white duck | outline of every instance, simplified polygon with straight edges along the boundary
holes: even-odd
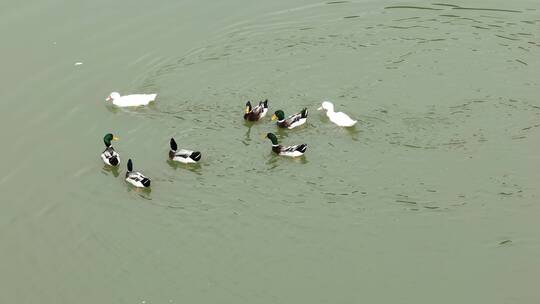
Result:
[[[346,114],[342,112],[334,112],[334,106],[331,102],[327,101],[323,101],[322,106],[317,109],[320,110],[326,110],[326,114],[330,120],[334,123],[339,126],[346,127],[350,127],[354,126],[357,122],[357,121],[352,119]]]
[[[113,104],[119,107],[125,107],[142,106],[147,105],[151,102],[155,100],[157,94],[135,94],[122,96],[117,92],[113,92],[107,97],[106,101],[112,101]]]

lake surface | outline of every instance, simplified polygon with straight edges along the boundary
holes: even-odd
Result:
[[[0,303],[490,303],[538,303],[540,264],[540,98],[540,2],[529,0],[455,1],[449,2],[368,0],[323,2],[300,0],[276,1],[114,1],[8,0],[0,3],[0,140]],[[300,129],[278,132],[269,119],[249,126],[241,119],[245,101],[268,98],[271,112],[282,108],[287,114],[309,107],[309,122]],[[122,93],[159,93],[156,103],[146,108],[116,109],[103,102],[112,90]],[[174,166],[167,162],[168,142],[173,135],[181,147],[202,150],[203,158],[199,167]],[[272,156],[269,141],[260,136],[275,131],[284,144],[308,143],[306,157],[294,160]],[[340,129],[316,109],[324,99],[360,121],[353,130]],[[105,169],[99,157],[107,131],[121,138],[114,145],[123,158],[119,172]],[[123,181],[127,159],[132,157],[135,168],[152,178],[152,191],[137,191]]]

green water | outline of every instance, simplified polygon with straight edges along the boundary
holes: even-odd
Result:
[[[531,0],[458,1],[434,4],[428,1],[247,1],[116,1],[8,0],[0,3],[0,140],[0,303],[499,303],[537,303],[540,266],[539,207],[540,153],[540,2]],[[271,111],[282,109],[288,114],[309,107],[309,122],[301,129],[277,132],[283,144],[309,144],[305,158],[297,160],[278,158],[270,153],[270,142],[260,136],[277,128],[267,120],[249,127],[242,119],[244,101],[269,98]],[[114,109],[103,101],[114,90],[124,93],[159,93],[157,102],[146,109]],[[167,162],[168,140],[173,135],[180,146],[203,151],[200,167],[173,166]],[[109,131],[121,138],[115,145],[122,157],[122,167],[117,173],[105,170],[99,156],[103,149],[102,136]],[[339,129],[315,108],[325,99],[360,122],[354,130]],[[152,178],[152,190],[148,193],[130,188],[123,179],[127,159],[133,157],[135,168]]]

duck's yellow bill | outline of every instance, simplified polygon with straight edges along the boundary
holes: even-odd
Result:
[[[250,108],[248,106],[247,108],[246,106],[245,111],[246,114],[250,112]]]
[[[273,121],[277,119],[277,117],[274,113],[271,118],[272,122]]]
[[[262,134],[261,137],[263,139],[264,139],[268,136],[266,134]]]
[[[119,138],[115,136],[113,136],[113,140],[119,140]]]

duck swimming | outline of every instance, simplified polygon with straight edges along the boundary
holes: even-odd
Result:
[[[277,126],[281,128],[293,129],[294,128],[302,125],[306,122],[307,118],[308,112],[307,108],[303,108],[301,112],[291,115],[285,119],[285,115],[283,111],[281,110],[276,111],[272,117],[272,121],[277,119]]]
[[[326,114],[330,120],[331,121],[335,124],[339,126],[346,127],[350,127],[354,126],[357,122],[357,121],[352,119],[346,114],[342,112],[334,112],[334,106],[331,102],[327,101],[323,101],[322,106],[317,110],[326,110]]]
[[[126,176],[125,180],[129,183],[136,187],[141,188],[146,188],[150,187],[151,182],[149,178],[145,177],[144,175],[139,172],[134,172],[133,170],[133,166],[132,161],[133,160],[129,159],[127,165],[127,171],[125,176]]]
[[[113,167],[117,167],[120,163],[120,157],[119,155],[112,146],[111,141],[118,140],[118,138],[113,135],[114,134],[109,133],[104,136],[103,140],[105,144],[106,148],[101,155],[102,160],[105,164]]]
[[[260,104],[253,108],[252,107],[251,103],[249,100],[246,104],[244,116],[244,119],[250,121],[257,121],[266,116],[268,109],[268,101],[267,99],[265,100],[258,103]]]
[[[178,147],[176,142],[173,137],[170,140],[170,145],[169,158],[170,160],[179,162],[187,164],[192,163],[197,163],[201,158],[201,153],[197,151],[194,152],[194,151],[183,149],[178,150]]]
[[[147,105],[151,102],[154,101],[158,94],[135,94],[122,96],[117,92],[113,92],[107,97],[106,101],[112,101],[113,104],[119,107],[127,107],[142,106]]]
[[[277,138],[273,133],[269,133],[265,136],[272,141],[272,151],[277,154],[281,156],[294,157],[298,157],[303,155],[307,149],[307,145],[305,144],[290,146],[284,147],[286,146],[279,145]]]

